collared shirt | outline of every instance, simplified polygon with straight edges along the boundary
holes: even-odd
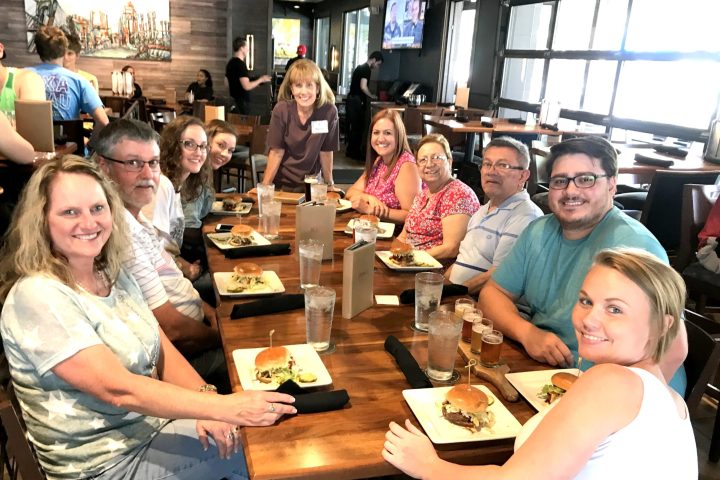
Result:
[[[462,284],[471,278],[493,267],[497,267],[509,252],[520,234],[530,222],[543,215],[541,209],[531,201],[527,191],[523,190],[511,196],[504,201],[493,211],[489,212],[490,202],[483,204],[470,220],[465,237],[461,243],[457,259],[451,271],[450,281],[457,284]]]

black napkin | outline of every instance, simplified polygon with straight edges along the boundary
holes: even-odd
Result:
[[[441,298],[452,297],[450,296],[468,295],[468,289],[466,286],[457,284],[449,284],[447,285],[443,285],[443,288]],[[401,304],[413,304],[415,301],[415,289],[407,289],[402,292],[399,296],[399,300]]]
[[[239,258],[265,256],[286,255],[290,254],[290,245],[286,243],[282,244],[277,244],[241,247],[222,250],[226,258],[235,259]]]
[[[412,388],[433,388],[432,384],[425,374],[420,368],[417,362],[404,345],[394,336],[390,334],[387,338],[384,345],[386,350],[394,357],[398,365]]]
[[[237,319],[252,316],[256,316],[282,312],[302,308],[304,307],[304,294],[283,294],[283,295],[266,298],[250,302],[234,305],[231,314],[231,319]]]
[[[291,395],[295,397],[295,401],[293,405],[296,407],[298,413],[313,413],[343,409],[349,400],[349,395],[345,389],[326,392],[308,392],[304,390],[296,383],[292,380],[288,380],[278,387],[277,392]]]

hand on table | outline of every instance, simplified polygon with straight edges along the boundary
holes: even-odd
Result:
[[[390,209],[385,204],[375,197],[371,195],[364,195],[352,201],[352,207],[357,211],[364,214],[370,214],[378,216],[380,218],[387,218]]]
[[[529,334],[522,342],[528,354],[535,360],[554,366],[559,366],[567,369],[573,365],[573,356],[569,349],[559,337],[553,333],[541,329],[534,326]]]
[[[223,459],[229,459],[233,454],[238,453],[241,449],[241,442],[239,436],[239,427],[223,422],[203,420],[197,420],[196,427],[198,438],[206,451],[210,445],[208,435],[213,438],[218,449],[220,458]]]
[[[405,428],[394,422],[389,423],[389,430],[386,434],[382,455],[385,460],[411,477],[418,478],[429,476],[440,460],[430,440],[406,418]]]
[[[230,395],[227,397],[232,403],[230,408],[235,411],[230,413],[234,423],[245,426],[266,426],[274,424],[279,418],[286,414],[294,414],[298,412],[295,407],[291,405],[295,400],[292,396],[285,394],[275,392],[257,391],[245,391]]]
[[[202,272],[202,268],[199,259],[193,263],[190,263],[185,261],[181,261],[181,269],[183,276],[192,282],[198,279]]]

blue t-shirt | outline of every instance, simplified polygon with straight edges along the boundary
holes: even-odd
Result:
[[[498,285],[512,294],[523,298],[531,309],[531,322],[538,327],[556,334],[577,357],[578,344],[572,323],[572,311],[577,300],[580,288],[596,254],[603,249],[623,247],[642,248],[668,264],[667,254],[654,236],[642,224],[613,207],[590,234],[579,240],[568,240],[563,237],[561,225],[553,214],[547,215],[531,223],[521,234],[510,253],[491,277]],[[681,368],[671,382],[673,387],[682,394],[686,382],[684,369]]]
[[[43,63],[29,68],[36,72],[42,77],[45,84],[46,99],[52,101],[53,120],[71,120],[80,118],[80,111],[91,114],[96,109],[103,106],[102,102],[97,93],[90,83],[80,75],[58,65],[47,63]]]

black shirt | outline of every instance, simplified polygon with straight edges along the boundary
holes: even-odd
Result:
[[[200,86],[198,82],[193,82],[187,88],[186,92],[192,92],[193,94],[194,100],[213,100],[213,91],[212,87],[206,86]]]
[[[249,92],[242,87],[239,80],[243,77],[247,77],[249,79],[250,76],[245,61],[233,56],[228,62],[226,68],[226,77],[228,81],[230,96],[234,98],[237,101],[249,102]]]
[[[367,95],[363,92],[360,87],[360,82],[363,77],[369,82],[371,75],[372,68],[366,63],[365,63],[355,68],[352,74],[350,89],[348,95],[352,95],[364,97]]]
[[[306,57],[302,56],[299,55],[289,60],[288,61],[285,66],[285,70],[286,72],[289,71],[290,67],[295,61],[300,60],[305,58]]]

